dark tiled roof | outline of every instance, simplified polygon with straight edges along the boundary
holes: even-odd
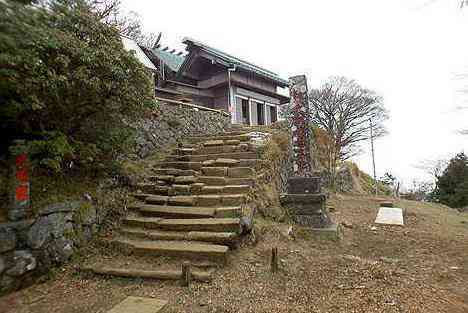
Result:
[[[156,48],[151,50],[153,54],[165,63],[172,71],[177,72],[183,63],[185,59],[185,55],[178,55],[169,51],[168,50],[164,51],[161,49]]]
[[[205,44],[190,38],[184,38],[183,43],[189,45],[193,45],[198,47],[230,64],[234,65],[248,71],[252,71],[260,75],[268,78],[283,85],[288,85],[288,81],[281,78],[275,73],[263,68],[228,54],[217,49],[211,47]]]

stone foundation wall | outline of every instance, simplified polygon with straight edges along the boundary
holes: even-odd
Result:
[[[143,158],[155,151],[164,149],[186,137],[197,135],[206,135],[219,133],[229,128],[231,119],[229,115],[223,111],[214,110],[174,101],[159,101],[157,106],[152,115],[133,125],[137,131],[137,143],[136,152],[139,157]]]
[[[87,243],[97,231],[104,214],[105,210],[96,210],[92,203],[87,201],[61,203],[48,206],[40,210],[34,218],[0,223],[0,295],[26,286],[33,282],[35,278],[42,274],[47,273],[52,266],[61,264],[70,258],[75,249]],[[230,127],[230,115],[221,111],[208,109],[174,101],[160,101],[150,116],[133,125],[137,133],[136,144],[136,152],[141,159],[156,151],[165,149],[169,146],[189,136],[202,135],[210,135],[219,133]]]
[[[63,263],[70,258],[75,249],[89,241],[97,230],[100,219],[94,206],[88,202],[68,202],[48,206],[42,209],[35,219],[4,223],[0,224],[0,295],[26,286],[32,283],[37,276],[47,273],[52,266]]]

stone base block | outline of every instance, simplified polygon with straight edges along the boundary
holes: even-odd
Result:
[[[324,240],[339,241],[343,239],[344,232],[342,226],[338,224],[332,224],[324,228],[308,228],[307,231],[309,231],[313,236],[315,238],[322,240]]]

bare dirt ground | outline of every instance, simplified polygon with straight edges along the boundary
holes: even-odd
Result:
[[[379,199],[362,196],[334,196],[328,203],[336,208],[332,215],[335,221],[345,223],[345,239],[339,243],[316,240],[302,233],[297,233],[294,239],[285,234],[289,225],[257,220],[255,238],[231,254],[228,266],[218,270],[212,283],[195,283],[189,288],[182,287],[175,281],[154,281],[83,275],[77,269],[77,261],[57,271],[53,279],[13,294],[0,298],[0,312],[42,313],[65,312],[105,312],[129,295],[154,297],[168,300],[170,305],[168,312],[416,312],[432,313],[449,312],[468,312],[468,214],[463,214],[439,205],[402,200],[395,204],[406,209],[406,227],[373,225]],[[270,273],[269,266],[270,248],[278,246],[281,263],[280,273]],[[94,250],[84,257],[95,258],[98,251]]]

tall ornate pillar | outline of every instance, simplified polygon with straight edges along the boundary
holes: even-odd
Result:
[[[305,226],[315,234],[333,239],[341,239],[341,233],[340,228],[331,221],[326,208],[326,196],[321,189],[321,177],[313,175],[311,152],[310,118],[307,83],[305,75],[290,77],[291,116],[292,150],[293,156],[293,172],[294,176],[288,179],[288,193],[281,195],[280,199],[283,206],[289,211],[290,215],[295,222],[301,226]]]

